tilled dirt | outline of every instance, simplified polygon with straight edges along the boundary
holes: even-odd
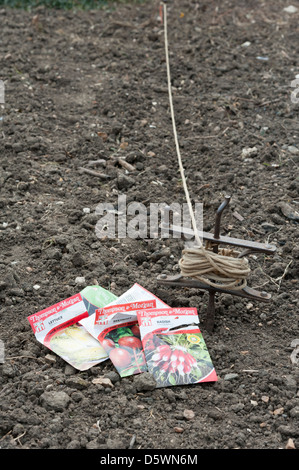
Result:
[[[223,216],[221,234],[277,245],[275,256],[257,254],[250,257],[251,274],[248,285],[272,294],[269,305],[223,294],[217,297],[215,330],[210,334],[204,327],[208,294],[192,289],[173,289],[157,285],[158,274],[176,274],[184,242],[175,238],[99,239],[94,229],[100,216],[94,212],[99,203],[109,202],[117,209],[118,195],[126,195],[128,203],[135,201],[150,207],[150,203],[185,203],[173,138],[167,90],[163,29],[159,16],[159,2],[89,12],[53,11],[41,8],[31,12],[1,8],[1,78],[5,83],[5,106],[0,138],[1,171],[0,220],[0,320],[2,341],[0,447],[20,449],[130,449],[258,449],[299,448],[298,287],[298,132],[298,104],[291,97],[291,83],[299,72],[297,49],[299,12],[287,13],[285,1],[172,1],[168,8],[168,29],[174,104],[181,151],[192,201],[204,203],[204,229],[212,232],[217,208],[227,193],[233,197]],[[214,383],[156,389],[146,374],[120,379],[109,360],[80,373],[37,343],[26,317],[80,291],[77,277],[85,277],[83,286],[97,283],[119,296],[137,281],[172,307],[198,307],[201,329],[219,379]],[[110,377],[114,388],[93,384],[94,377]],[[130,172],[115,160],[120,156],[135,169]],[[106,176],[88,174],[83,167]],[[291,207],[291,214],[281,202]]]

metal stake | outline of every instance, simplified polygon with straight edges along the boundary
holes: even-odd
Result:
[[[224,293],[249,299],[264,302],[270,302],[272,296],[264,291],[260,292],[247,286],[241,290],[228,290],[221,288],[216,288],[195,279],[184,277],[181,274],[172,276],[167,276],[166,274],[162,274],[157,277],[157,282],[162,285],[174,287],[184,287],[197,288],[200,290],[205,290],[209,292],[209,300],[207,310],[205,325],[206,329],[211,332],[214,328],[215,320],[215,297],[216,293]],[[243,248],[243,251],[238,255],[241,257],[254,252],[269,254],[274,254],[276,250],[276,245],[260,243],[248,240],[238,239],[220,235],[220,227],[222,214],[224,210],[229,204],[231,197],[227,195],[224,200],[218,208],[216,213],[214,233],[202,232],[202,239],[212,243],[213,251],[217,254],[220,244]],[[192,229],[171,225],[164,221],[161,225],[161,230],[166,230],[173,234],[180,234],[183,236],[194,237],[194,233]],[[167,221],[170,220],[168,216]]]

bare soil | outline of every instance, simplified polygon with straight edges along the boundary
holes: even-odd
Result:
[[[110,202],[117,208],[119,194],[126,194],[127,202],[138,201],[149,207],[150,202],[185,202],[174,145],[167,90],[163,27],[159,19],[158,1],[88,12],[56,11],[41,8],[31,12],[2,8],[0,37],[1,79],[5,81],[6,100],[0,137],[0,328],[5,357],[0,367],[1,400],[0,445],[2,449],[267,449],[299,448],[298,342],[298,216],[298,104],[291,101],[291,83],[299,72],[298,53],[298,13],[287,13],[285,1],[173,1],[168,8],[168,29],[174,103],[180,143],[192,201],[204,203],[204,229],[212,232],[216,210],[227,193],[233,197],[223,216],[221,234],[276,244],[276,254],[250,256],[250,286],[272,293],[271,303],[265,304],[227,295],[217,296],[215,330],[209,334],[204,327],[208,294],[194,289],[175,289],[158,286],[156,278],[160,273],[176,274],[184,241],[171,238],[100,240],[94,230],[99,217],[94,211],[99,203]],[[216,383],[153,389],[139,376],[120,379],[109,360],[82,373],[70,368],[58,355],[49,363],[48,350],[37,342],[26,317],[80,291],[75,278],[84,276],[86,285],[98,284],[120,296],[137,281],[169,305],[198,307],[202,332],[219,378]],[[108,389],[91,382],[96,376],[110,377],[115,387]],[[131,172],[114,161],[119,155],[136,168]],[[83,172],[82,167],[108,175],[108,179]],[[282,202],[291,206],[293,214],[282,212]],[[194,417],[187,420],[185,411],[194,411]],[[247,155],[244,149],[256,147]]]

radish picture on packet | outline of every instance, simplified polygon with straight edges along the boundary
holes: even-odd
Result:
[[[153,376],[157,384],[157,388],[162,387],[217,381],[217,376],[204,340],[201,332],[198,326],[199,321],[196,308],[168,308],[161,309],[138,311],[137,313],[143,347],[148,370]]]

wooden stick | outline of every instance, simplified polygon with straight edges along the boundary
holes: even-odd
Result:
[[[130,164],[120,157],[118,157],[117,160],[118,163],[123,167],[129,171],[134,172],[132,171],[136,171],[136,168],[132,165]]]
[[[110,176],[106,174],[101,173],[94,170],[88,169],[83,167],[79,167],[78,169],[80,173],[84,173],[88,174],[92,176],[98,177],[105,180],[110,178]]]
[[[106,166],[106,160],[102,159],[98,159],[100,160],[92,160],[88,161],[88,166]]]

